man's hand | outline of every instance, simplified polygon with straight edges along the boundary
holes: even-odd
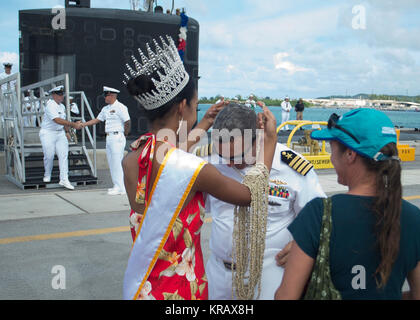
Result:
[[[81,121],[76,121],[78,122],[75,122],[73,127],[77,130],[79,130],[83,128],[83,125]]]
[[[292,245],[293,241],[291,241],[275,256],[276,262],[278,266],[285,267],[285,266],[287,262],[288,258]]]
[[[71,142],[72,141],[70,133],[69,133],[67,130],[66,135],[68,142]]]

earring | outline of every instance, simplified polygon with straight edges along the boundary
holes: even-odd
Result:
[[[176,132],[176,135],[179,135],[180,130],[182,125],[183,119],[183,118],[179,121],[179,125],[178,128]]]

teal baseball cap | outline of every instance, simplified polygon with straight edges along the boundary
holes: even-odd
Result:
[[[397,137],[394,125],[387,115],[381,111],[375,109],[365,108],[360,108],[348,112],[341,116],[334,113],[330,117],[328,121],[328,126],[326,129],[316,130],[311,133],[311,138],[317,140],[335,140],[340,142],[349,148],[361,155],[376,161],[386,160],[390,158],[379,151],[390,142],[397,144]]]

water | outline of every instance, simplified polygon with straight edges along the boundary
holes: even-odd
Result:
[[[385,111],[385,112],[394,124],[395,126],[407,128],[420,128],[420,112],[410,111]],[[341,115],[351,110],[352,109],[336,108],[319,108],[313,107],[311,108],[305,108],[303,115],[303,120],[322,121],[328,121],[328,119],[332,113],[336,113],[339,115]],[[268,108],[273,112],[277,120],[278,126],[281,122],[281,107],[272,106]],[[206,104],[200,104],[199,107],[198,117],[198,121],[200,121],[208,109],[212,105]],[[292,109],[290,116],[290,120],[296,120],[296,112]]]

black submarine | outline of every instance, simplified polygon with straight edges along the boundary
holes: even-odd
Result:
[[[69,74],[69,91],[84,91],[95,116],[97,116],[105,103],[102,94],[102,87],[107,86],[115,88],[121,91],[118,99],[128,107],[131,119],[131,130],[130,137],[135,137],[147,131],[148,125],[147,120],[138,107],[136,101],[130,97],[122,82],[126,63],[130,62],[132,54],[137,56],[137,48],[146,50],[146,43],[159,36],[170,35],[177,44],[181,21],[180,15],[134,10],[91,8],[90,0],[65,1],[65,28],[54,28],[52,23],[57,15],[57,10],[47,9],[19,10],[19,35],[20,67],[22,86],[24,86],[54,77],[65,73]],[[184,63],[187,71],[198,86],[199,32],[199,22],[188,16],[186,49],[184,56]],[[99,137],[104,137],[104,123],[97,125],[97,132]]]

